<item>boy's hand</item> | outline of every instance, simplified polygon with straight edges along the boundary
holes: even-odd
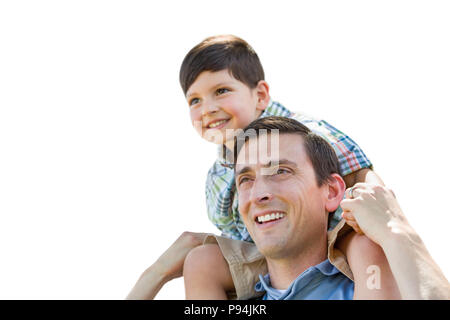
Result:
[[[345,220],[347,224],[353,228],[355,232],[359,234],[364,235],[364,233],[359,226],[352,212],[350,211],[346,211],[342,206],[342,201],[341,203],[341,207],[343,211],[341,217]],[[345,192],[345,199],[352,199],[354,198],[353,194],[353,190],[357,187],[355,186],[356,187],[347,188]]]
[[[353,187],[346,190],[346,199],[342,200],[341,207],[344,212],[342,216],[346,221],[356,232],[367,235],[373,241],[380,245],[383,240],[387,237],[390,232],[409,232],[411,229],[392,191],[383,186],[377,185],[372,185],[364,183],[356,183]]]
[[[364,233],[361,229],[356,221],[356,220],[353,215],[350,211],[344,211],[342,214],[342,218],[345,220],[348,225],[352,227],[355,232],[361,235],[364,235]]]

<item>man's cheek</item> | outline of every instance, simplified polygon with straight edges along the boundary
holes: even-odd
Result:
[[[238,192],[238,203],[239,201],[238,209],[242,218],[243,218],[244,222],[247,223],[249,217],[248,210],[248,203],[245,197],[244,196],[245,192]]]

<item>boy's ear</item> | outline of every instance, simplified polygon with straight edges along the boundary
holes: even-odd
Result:
[[[326,208],[327,212],[334,212],[338,207],[344,196],[345,191],[346,187],[345,183],[343,179],[340,175],[336,174],[332,174],[326,183],[328,188],[327,191],[327,198],[325,199],[326,203]]]
[[[257,110],[266,110],[264,109],[268,106],[270,99],[269,90],[269,86],[267,82],[263,80],[260,80],[254,90],[255,90],[257,97]]]

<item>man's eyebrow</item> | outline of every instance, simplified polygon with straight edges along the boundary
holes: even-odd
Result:
[[[296,168],[298,167],[296,163],[292,161],[286,159],[282,159],[277,161],[275,160],[271,160],[266,164],[262,165],[262,167],[268,168],[281,165],[289,165]],[[236,176],[238,176],[251,171],[252,170],[249,166],[245,166],[245,167],[236,172]]]
[[[235,175],[238,176],[246,173],[251,171],[251,168],[248,166],[245,167],[241,169],[242,170],[237,171]]]
[[[289,165],[295,167],[297,167],[297,164],[295,162],[285,159],[281,159],[277,161],[276,160],[272,160],[267,163],[268,164],[263,165],[263,167],[269,167],[281,165]]]

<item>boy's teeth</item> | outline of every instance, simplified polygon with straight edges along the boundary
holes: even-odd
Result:
[[[221,120],[216,122],[215,122],[209,125],[210,128],[214,128],[226,122],[228,120]]]
[[[262,216],[260,216],[257,218],[258,222],[263,223],[261,222],[266,222],[283,218],[285,215],[284,213],[278,212],[276,213],[269,214]]]

